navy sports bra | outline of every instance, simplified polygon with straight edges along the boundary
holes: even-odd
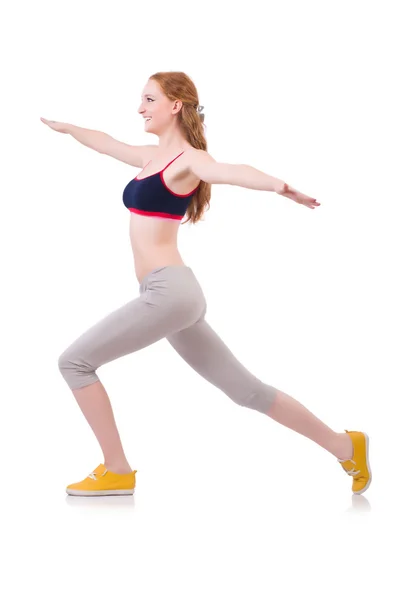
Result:
[[[182,195],[172,192],[167,186],[164,180],[163,173],[167,167],[179,157],[183,152],[175,158],[162,170],[154,174],[144,178],[138,179],[136,177],[129,182],[123,192],[123,204],[132,212],[137,213],[142,215],[181,220],[185,214],[188,206],[199,186],[188,194]]]

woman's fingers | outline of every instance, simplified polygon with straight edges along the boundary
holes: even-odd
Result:
[[[42,117],[39,118],[46,124],[55,131],[62,133],[68,133],[68,124],[66,123],[48,120]]]

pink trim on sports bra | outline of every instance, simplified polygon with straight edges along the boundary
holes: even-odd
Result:
[[[169,192],[175,196],[183,198],[191,195],[199,188],[200,184],[195,188],[193,190],[186,194],[178,194],[170,189],[166,183],[162,172],[160,172],[160,177],[162,182],[164,186]]]

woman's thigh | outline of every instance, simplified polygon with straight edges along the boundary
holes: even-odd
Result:
[[[195,371],[212,384],[217,387],[238,404],[252,408],[265,413],[275,399],[276,388],[261,381],[243,365],[215,331],[204,317],[186,329],[179,331],[167,336],[167,340],[175,350]]]
[[[152,276],[140,291],[140,295],[109,314],[88,329],[73,342],[62,354],[59,358],[59,366],[72,363],[82,364],[88,367],[96,368],[118,358],[148,346],[177,331],[190,326],[199,318],[202,313],[203,299],[198,291],[192,287],[189,271],[163,270]]]

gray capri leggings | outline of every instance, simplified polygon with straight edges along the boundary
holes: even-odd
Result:
[[[139,296],[108,315],[76,339],[59,357],[58,364],[61,373],[71,390],[82,388],[99,381],[96,371],[100,366],[166,338],[178,354],[199,374],[222,391],[237,404],[266,413],[275,398],[276,389],[260,381],[240,363],[204,318],[207,307],[203,292],[191,268],[185,265],[172,265],[157,268],[146,275],[139,286]]]

